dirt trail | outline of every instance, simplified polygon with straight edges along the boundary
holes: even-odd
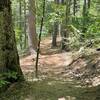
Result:
[[[72,79],[81,80],[83,83],[96,85],[100,84],[100,52],[93,52],[89,55],[83,56],[85,57],[80,57],[78,58],[77,52],[71,53],[73,52],[61,52],[60,48],[59,47],[53,48],[51,48],[51,40],[49,37],[41,42],[41,54],[39,58],[39,70],[40,76],[45,75],[43,76],[49,77],[47,76],[66,79],[68,78]],[[23,73],[26,75],[30,74],[29,78],[31,76],[32,76],[35,71],[35,59],[33,62],[33,57],[30,55],[29,55],[25,57],[20,59],[20,62]],[[59,42],[58,40],[58,45],[60,45]],[[90,49],[87,51],[91,51]],[[74,57],[73,55],[74,53]]]
[[[41,42],[41,54],[39,58],[39,70],[40,68],[41,72],[45,73],[52,72],[58,73],[57,72],[59,73],[60,70],[60,72],[62,71],[66,68],[64,67],[68,65],[72,62],[72,53],[61,52],[59,48],[51,48],[50,43],[51,45],[51,39],[49,38],[50,39],[46,39]],[[23,72],[32,72],[34,70],[35,64],[35,59],[33,62],[33,58],[32,55],[29,55],[25,57],[20,59],[21,69],[22,67]]]

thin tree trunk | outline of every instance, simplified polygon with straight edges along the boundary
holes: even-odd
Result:
[[[20,34],[20,49],[24,48],[22,46],[22,2],[23,1],[19,0],[19,10],[20,14],[19,12],[20,16],[19,14],[20,20],[19,24]]]
[[[24,42],[24,48],[28,47],[27,46],[27,39],[26,26],[26,0],[24,0],[24,35],[25,35],[24,39],[25,37]]]
[[[73,14],[75,17],[76,13],[76,0],[74,0],[73,5]]]
[[[85,33],[86,33],[87,29],[86,26],[87,14],[87,0],[84,0],[83,9],[83,27],[82,32]]]
[[[58,25],[60,25],[56,22],[54,22],[54,29],[52,35],[52,47],[56,47],[57,45],[57,39],[58,29]]]
[[[88,0],[88,9],[90,9],[91,4],[91,0]]]

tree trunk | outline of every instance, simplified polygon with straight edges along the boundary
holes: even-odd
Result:
[[[12,18],[11,9],[11,4],[10,0],[0,0],[0,73],[4,73],[8,71],[12,71],[17,72],[17,74],[18,80],[22,78],[22,73],[19,63],[19,58],[16,45],[15,34],[13,30]]]
[[[52,47],[56,47],[57,45],[57,39],[58,27],[59,24],[56,22],[54,22],[54,27],[52,35]]]
[[[91,0],[88,0],[88,9],[90,9],[91,4]]]
[[[27,46],[27,36],[26,27],[27,29],[26,20],[26,0],[22,1],[24,2],[24,37],[25,35],[24,40],[24,48],[28,47]]]
[[[75,17],[76,13],[76,0],[74,0],[73,3],[73,14]]]
[[[34,54],[32,55],[36,54],[37,47],[38,41],[36,31],[36,18],[35,13],[36,15],[35,4],[35,0],[29,0],[29,14],[28,18],[29,30],[28,36],[29,46],[31,54]]]
[[[52,47],[56,47],[57,45],[57,36],[59,29],[59,22],[55,21],[53,27],[52,40]],[[55,5],[56,4],[59,4],[59,0],[54,0]],[[57,15],[59,12],[56,12]]]
[[[66,12],[64,13],[66,13],[65,17],[66,15],[64,22],[63,23],[64,25],[62,27],[62,45],[61,46],[62,50],[69,51],[69,48],[67,44],[68,44],[68,42],[67,38],[69,37],[69,33],[68,26],[70,22],[70,8],[71,2],[72,1],[68,0],[66,2]]]
[[[84,0],[83,9],[83,25],[82,32],[85,33],[86,33],[87,29],[86,25],[87,23],[87,0]]]
[[[19,24],[20,36],[19,34],[20,40],[20,49],[22,50],[23,49],[22,44],[22,37],[23,39],[22,34],[22,2],[23,1],[19,0],[19,18],[20,18],[19,22],[20,20]]]

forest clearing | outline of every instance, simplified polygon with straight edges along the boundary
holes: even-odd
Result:
[[[0,100],[100,100],[100,0],[0,0]]]

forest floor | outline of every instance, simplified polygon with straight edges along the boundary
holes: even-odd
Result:
[[[57,79],[69,80],[73,80],[73,79],[81,82],[83,86],[84,85],[87,85],[96,86],[100,84],[100,53],[93,49],[88,49],[83,51],[86,53],[80,53],[77,51],[73,51],[69,52],[61,51],[60,47],[59,46],[60,45],[59,43],[60,39],[58,38],[58,47],[52,48],[51,47],[51,38],[49,37],[47,38],[42,40],[41,45],[41,54],[39,58],[39,77],[42,78],[52,78],[50,77]],[[33,56],[32,55],[28,55],[20,59],[21,68],[22,68],[24,74],[28,80],[28,81],[32,81],[33,77],[34,79],[35,65],[35,60],[33,60]]]
[[[100,86],[98,86],[100,83],[100,52],[97,52],[93,49],[86,50],[85,53],[81,54],[77,51],[72,51],[68,52],[62,51],[61,50],[59,47],[59,46],[55,48],[51,48],[51,39],[49,38],[42,40],[41,45],[41,54],[39,57],[39,80],[36,80],[34,75],[35,69],[35,60],[33,60],[34,57],[30,55],[28,55],[21,57],[20,61],[21,67],[26,79],[26,82],[16,83],[11,86],[6,92],[0,95],[0,100],[100,100]],[[59,39],[58,41],[58,46],[59,44]]]

